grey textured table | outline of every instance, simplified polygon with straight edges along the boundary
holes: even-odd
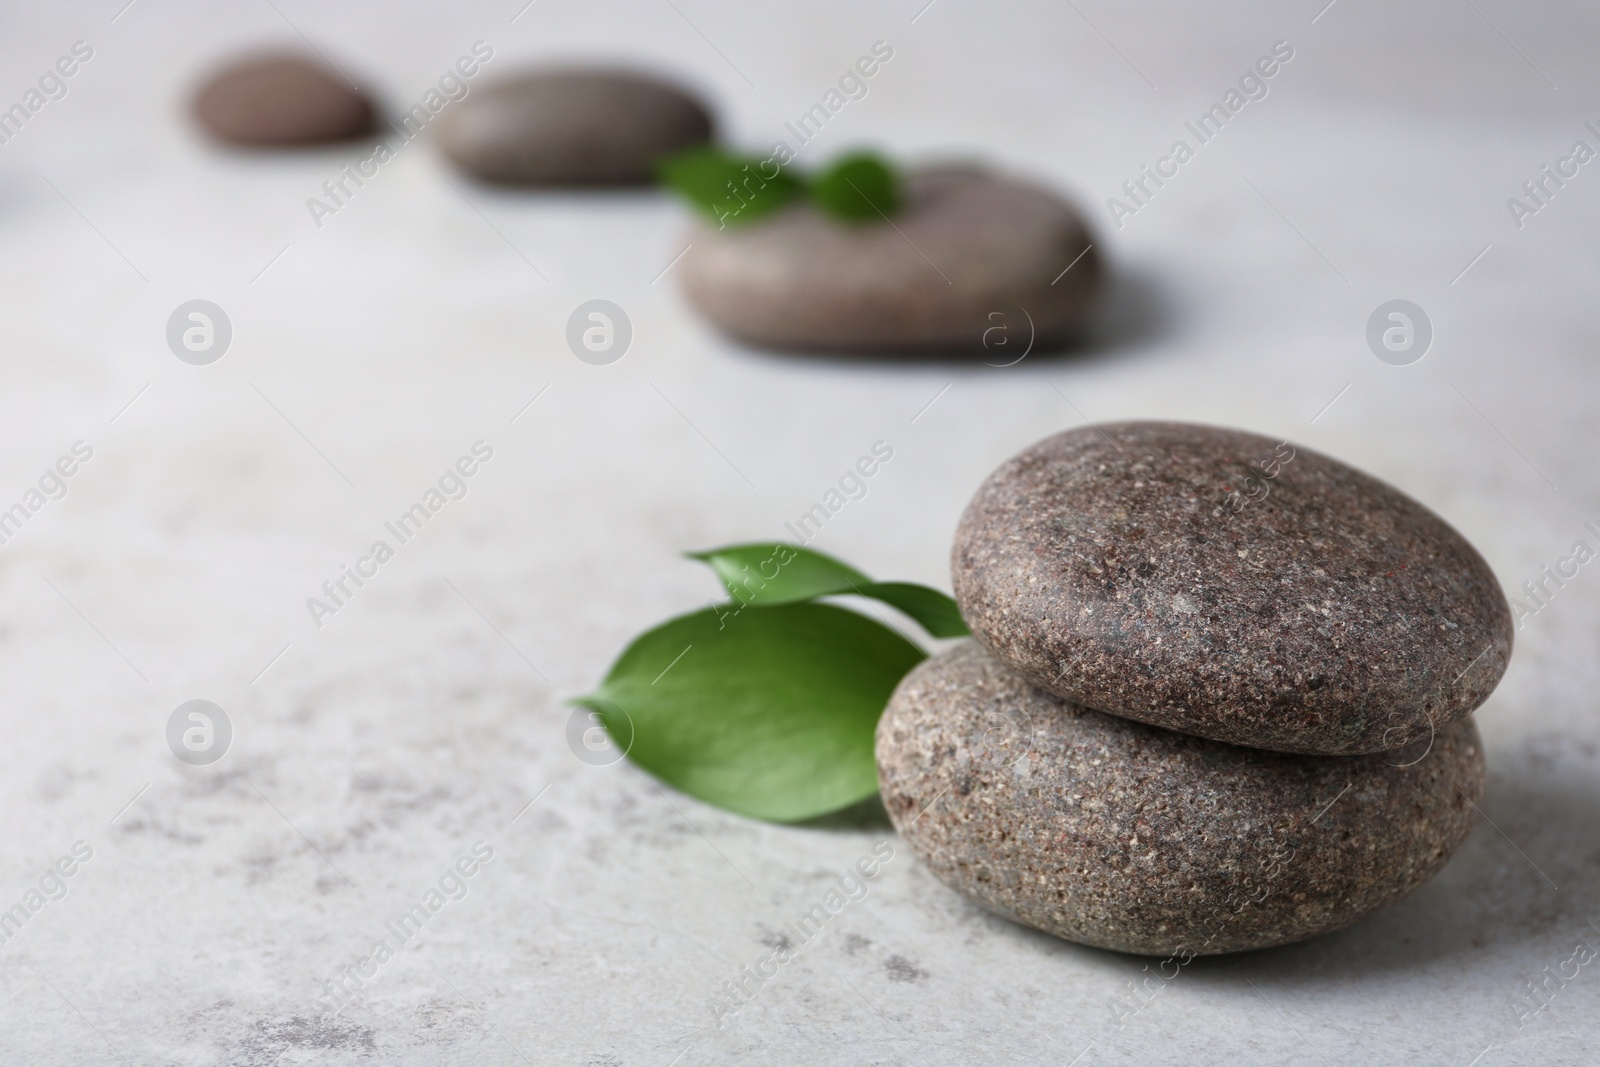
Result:
[[[0,309],[7,329],[0,411],[0,508],[22,501],[76,441],[92,453],[1,547],[0,908],[22,905],[0,943],[0,1047],[8,1063],[142,1064],[1275,1063],[1582,1064],[1600,1059],[1600,971],[1575,946],[1600,946],[1599,575],[1586,565],[1523,621],[1511,670],[1479,715],[1491,766],[1483,819],[1444,874],[1405,902],[1343,933],[1281,950],[1196,962],[1139,999],[1147,962],[1064,944],[988,916],[941,887],[904,851],[790,963],[719,1021],[715,1005],[856,859],[893,836],[871,810],[805,829],[756,825],[673,794],[630,766],[587,766],[567,747],[568,699],[593,683],[631,634],[718,591],[679,551],[782,534],[877,440],[895,456],[815,541],[875,574],[942,584],[954,520],[983,474],[1027,442],[1088,420],[1166,416],[1239,425],[1334,453],[1415,493],[1477,543],[1512,594],[1596,535],[1594,250],[1600,242],[1600,164],[1561,163],[1577,140],[1600,149],[1596,12],[1576,4],[1177,4],[786,4],[494,2],[400,15],[379,4],[97,2],[0,14],[0,106],[10,107],[81,40],[94,54],[0,146]],[[626,57],[680,73],[718,101],[734,139],[764,148],[880,39],[895,55],[799,155],[807,163],[870,142],[910,159],[976,155],[1068,190],[1090,211],[1120,280],[1102,330],[1082,353],[1016,364],[819,361],[742,351],[716,338],[677,298],[670,265],[685,241],[682,209],[649,194],[521,196],[465,184],[418,138],[318,227],[305,202],[371,146],[261,159],[221,153],[196,139],[178,104],[202,67],[235,47],[304,35],[397,106],[410,106],[478,39],[495,48],[486,77],[543,56]],[[494,450],[467,486],[329,617],[312,620],[310,599],[479,440]],[[591,367],[566,349],[566,317],[592,297],[625,307],[635,338],[620,363]],[[174,307],[200,297],[225,308],[234,332],[226,357],[206,367],[175,360],[163,335]],[[218,764],[180,765],[163,733],[174,707],[200,697],[225,708],[235,736]],[[1367,317],[1396,297],[1422,306],[1436,334],[1422,361],[1394,367],[1368,351]],[[1294,56],[1204,145],[1185,131],[1281,40]],[[440,904],[388,962],[369,953],[431,891]],[[1147,164],[1170,172],[1115,219],[1106,203]],[[332,980],[362,973],[347,1006],[318,1001]],[[1536,205],[1521,187],[1565,166]],[[1161,164],[1182,137],[1194,158]]]

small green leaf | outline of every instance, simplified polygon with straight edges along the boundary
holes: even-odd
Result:
[[[965,623],[953,598],[937,590],[919,584],[903,582],[872,583],[860,590],[859,594],[879,600],[897,609],[914,620],[934,638],[949,638],[970,636],[970,631]]]
[[[857,153],[840,159],[811,182],[810,196],[821,208],[837,217],[851,221],[877,220],[892,214],[900,207],[898,179],[886,162],[874,154]]]
[[[732,598],[749,604],[770,605],[815,599],[820,596],[850,592],[872,584],[872,579],[833,557],[796,545],[781,543],[747,543],[687,554],[691,558],[707,563],[722,581]]]
[[[678,617],[638,637],[617,659],[598,691],[576,702],[596,711],[617,743],[631,736],[630,759],[675,788],[719,807],[760,819],[792,823],[858,803],[878,790],[873,741],[877,722],[896,684],[925,654],[890,629],[857,613],[829,605],[801,603],[741,608],[735,613],[710,609]]]
[[[699,147],[669,156],[658,164],[658,174],[662,182],[689,201],[720,226],[743,225],[767,215],[788,203],[803,191],[801,183],[770,160],[736,155],[715,147]]]
[[[733,599],[744,604],[763,606],[804,601],[832,595],[858,595],[882,601],[908,615],[934,637],[963,637],[970,634],[953,599],[939,591],[910,582],[880,583],[835,558],[800,546],[781,543],[747,543],[687,555],[707,563],[720,578]]]

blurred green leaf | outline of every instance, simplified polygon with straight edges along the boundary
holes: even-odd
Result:
[[[873,221],[892,215],[900,206],[899,184],[895,173],[883,159],[873,154],[862,152],[843,157],[812,180],[809,194],[818,206],[836,217],[851,221]]]
[[[770,160],[732,154],[718,147],[696,147],[667,157],[658,164],[658,174],[662,183],[686,199],[712,220],[722,226],[747,224],[778,210],[803,192],[802,184]]]
[[[878,791],[873,740],[877,722],[896,684],[925,654],[885,625],[831,604],[791,603],[765,607],[742,607],[736,614],[710,609],[675,618],[636,638],[615,662],[598,691],[576,702],[595,711],[619,745],[631,737],[630,759],[675,788],[717,806],[752,817],[782,822],[808,819],[849,806]]]

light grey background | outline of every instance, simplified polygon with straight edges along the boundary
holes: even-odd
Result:
[[[1466,533],[1512,591],[1567,552],[1600,511],[1593,428],[1600,162],[1590,164],[1519,230],[1505,202],[1600,120],[1594,8],[1491,0],[1245,4],[712,3],[706,0],[395,5],[96,0],[0,13],[0,106],[7,106],[79,38],[95,56],[0,154],[0,507],[9,506],[80,438],[94,455],[1,551],[0,909],[18,900],[80,839],[94,855],[0,952],[0,1051],[12,1063],[273,1064],[1139,1063],[1581,1064],[1600,1058],[1600,962],[1585,968],[1523,1029],[1512,1007],[1526,980],[1600,940],[1599,569],[1588,567],[1522,628],[1506,680],[1479,715],[1491,765],[1484,819],[1444,874],[1407,901],[1350,930],[1301,946],[1194,964],[1119,1030],[1110,1005],[1148,962],[1079,948],[995,920],[935,883],[902,848],[872,888],[719,1032],[708,1002],[888,830],[866,813],[854,827],[765,827],[663,791],[632,766],[589,767],[566,748],[567,699],[591,686],[631,634],[718,593],[711,576],[679,551],[777,536],[879,438],[895,456],[815,542],[877,575],[943,585],[955,518],[985,473],[1035,438],[1094,419],[1173,417],[1240,425],[1336,454],[1412,492]],[[179,104],[202,69],[240,45],[301,41],[301,31],[392,105],[412,102],[479,38],[495,47],[485,77],[543,57],[627,58],[679,73],[715,100],[734,139],[762,149],[880,38],[896,55],[800,158],[806,164],[866,142],[908,158],[976,155],[1063,189],[1094,218],[1119,284],[1096,344],[1070,359],[891,365],[774,357],[729,346],[690,313],[663,272],[684,246],[685,212],[654,194],[520,196],[463,183],[419,140],[318,230],[304,201],[370,146],[252,159],[198,140]],[[1104,203],[1280,39],[1296,58],[1136,216],[1114,229]],[[481,838],[495,856],[335,1022],[318,1022],[313,996]],[[319,630],[305,602],[480,439],[495,455],[437,517]],[[171,709],[193,697],[220,703],[235,727],[232,751],[208,769],[179,765],[162,736]],[[563,337],[572,308],[597,297],[625,307],[635,331],[627,359],[601,368],[574,359]],[[171,309],[199,297],[223,306],[235,330],[226,358],[206,368],[179,363],[163,340]],[[1397,297],[1422,305],[1436,329],[1431,352],[1412,367],[1386,366],[1365,345],[1368,314]]]

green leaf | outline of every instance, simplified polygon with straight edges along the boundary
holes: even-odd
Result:
[[[970,636],[970,631],[965,623],[953,598],[937,590],[919,584],[904,582],[870,583],[857,592],[888,604],[914,620],[934,638],[948,638]]]
[[[767,215],[788,203],[803,191],[802,183],[769,160],[732,154],[716,147],[698,147],[667,157],[658,164],[658,174],[662,182],[722,226],[747,224]]]
[[[851,592],[872,584],[872,579],[841,561],[822,553],[799,546],[782,543],[744,543],[685,555],[707,563],[722,581],[732,598],[749,604],[768,605],[809,600],[820,596]]]
[[[719,807],[760,819],[792,823],[858,803],[878,790],[873,741],[877,722],[896,684],[925,654],[890,629],[857,613],[829,605],[799,603],[725,611],[709,609],[675,618],[638,637],[619,657],[597,692],[576,702],[597,712],[618,746],[631,736],[630,759],[675,788]]]
[[[708,564],[723,582],[731,598],[744,604],[763,606],[804,601],[832,595],[857,595],[879,600],[905,613],[934,637],[958,637],[970,634],[954,601],[944,593],[918,584],[901,582],[880,583],[833,557],[796,545],[780,543],[746,543],[687,555]]]
[[[821,208],[837,217],[851,221],[877,220],[893,214],[900,206],[899,182],[895,174],[884,160],[872,153],[856,153],[840,159],[811,182],[810,196]]]

